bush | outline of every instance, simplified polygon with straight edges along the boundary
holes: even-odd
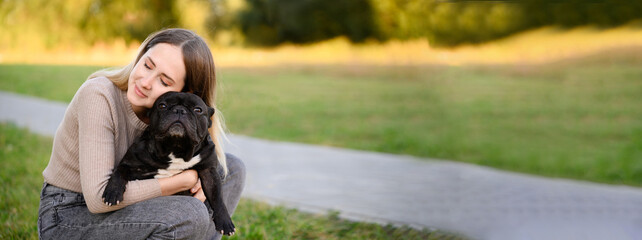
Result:
[[[548,0],[499,1],[427,0],[357,0],[333,1],[309,0],[305,1],[289,0],[247,0],[247,8],[237,13],[238,26],[245,37],[246,42],[252,45],[273,46],[284,42],[309,43],[343,35],[355,42],[360,42],[370,38],[380,40],[426,38],[434,45],[451,46],[467,43],[478,43],[500,38],[529,29],[545,26],[575,27],[585,25],[594,25],[600,27],[612,27],[622,25],[642,18],[642,3],[619,0],[606,1],[598,0],[589,1],[577,0]]]
[[[238,13],[238,26],[245,37],[247,44],[263,46],[273,46],[284,42],[301,43],[309,43],[328,39],[339,36],[347,36],[352,42],[361,42],[368,38],[378,36],[373,21],[373,13],[370,3],[366,0],[335,1],[315,0],[302,1],[298,0],[247,0],[248,8]]]

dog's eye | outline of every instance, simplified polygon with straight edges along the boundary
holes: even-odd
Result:
[[[161,102],[158,106],[159,109],[164,109],[168,106],[166,104],[162,103]]]
[[[200,107],[196,107],[192,110],[197,113],[202,113],[202,109]]]

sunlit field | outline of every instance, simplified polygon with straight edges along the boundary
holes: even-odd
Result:
[[[572,178],[592,181],[640,185],[642,179],[642,111],[639,107],[639,97],[642,92],[642,71],[637,64],[622,64],[614,65],[591,64],[569,66],[562,68],[551,66],[486,68],[482,67],[409,67],[346,68],[334,67],[290,69],[286,70],[234,69],[221,74],[225,81],[225,93],[221,104],[233,132],[262,138],[309,143],[468,162],[513,171],[518,171],[547,176]]]

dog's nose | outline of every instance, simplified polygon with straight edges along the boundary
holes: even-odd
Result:
[[[186,109],[182,108],[175,108],[173,109],[174,113],[180,114],[182,115],[187,113]]]

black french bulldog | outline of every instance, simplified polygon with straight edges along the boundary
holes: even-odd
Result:
[[[211,117],[214,113],[214,109],[206,105],[202,99],[195,94],[180,92],[169,92],[160,96],[149,111],[150,124],[142,134],[135,140],[111,175],[103,194],[103,201],[108,205],[116,205],[122,201],[127,182],[131,180],[168,177],[179,173],[187,169],[196,169],[208,202],[213,212],[213,218],[217,231],[229,235],[234,235],[235,227],[223,202],[221,194],[222,178],[217,170],[219,165],[215,152],[215,145],[208,138],[208,129],[212,124]]]

